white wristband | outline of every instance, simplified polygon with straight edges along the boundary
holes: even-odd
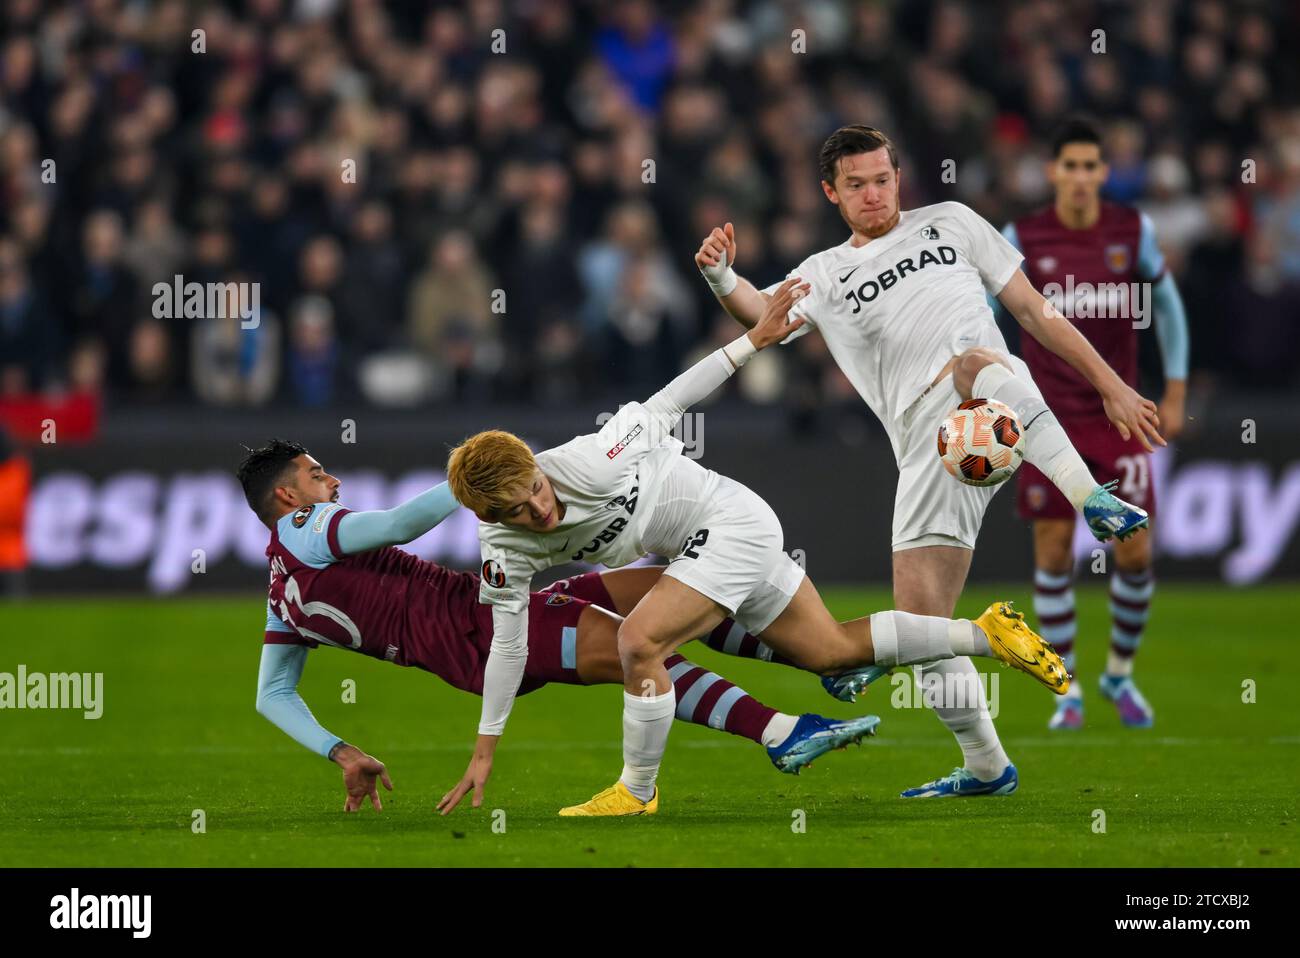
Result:
[[[758,351],[749,336],[745,334],[723,347],[723,352],[734,367],[738,370]]]
[[[734,290],[738,282],[738,276],[727,262],[724,253],[721,263],[716,266],[709,266],[701,267],[701,273],[712,290],[719,297],[729,296]]]

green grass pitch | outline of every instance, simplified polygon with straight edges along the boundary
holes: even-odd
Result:
[[[1158,712],[1153,731],[1126,730],[1095,690],[1110,627],[1101,588],[1080,589],[1080,658],[1088,726],[1073,735],[1045,730],[1054,697],[1023,675],[999,669],[999,732],[1022,777],[1014,797],[908,802],[895,796],[960,764],[952,738],[928,710],[892,708],[890,685],[879,684],[855,706],[833,702],[813,677],[789,669],[720,656],[694,643],[682,650],[783,711],[882,715],[880,735],[860,748],[826,756],[798,778],[776,773],[759,746],[726,734],[676,722],[661,776],[662,811],[649,819],[561,820],[554,812],[612,783],[620,768],[620,690],[552,686],[518,700],[482,809],[440,818],[432,807],[465,769],[480,702],[431,676],[329,648],[312,652],[300,690],[322,724],[387,762],[395,783],[382,814],[345,815],[338,769],[300,748],[253,710],[263,606],[262,598],[37,601],[0,608],[0,672],[104,672],[104,715],[94,722],[67,711],[0,711],[0,754],[9,773],[0,795],[0,865],[129,866],[1293,866],[1300,865],[1296,805],[1300,734],[1284,662],[1294,650],[1294,585],[1243,590],[1161,585],[1138,668],[1144,690]],[[832,611],[845,618],[890,605],[883,590],[828,590]],[[1030,608],[1026,585],[1001,590],[972,586],[958,613],[977,614],[989,596],[1007,595]],[[356,703],[341,701],[346,678],[356,681]],[[197,808],[207,817],[204,834],[191,829]],[[1242,702],[1245,681],[1254,682],[1256,702]]]

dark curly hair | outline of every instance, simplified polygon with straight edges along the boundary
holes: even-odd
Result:
[[[250,450],[236,469],[236,475],[243,489],[248,504],[264,524],[271,526],[274,522],[272,511],[274,488],[286,478],[286,474],[291,468],[293,459],[308,452],[302,444],[273,437],[265,446]]]

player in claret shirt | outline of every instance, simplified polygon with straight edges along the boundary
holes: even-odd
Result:
[[[1002,234],[1023,253],[1028,280],[1047,295],[1128,385],[1138,385],[1138,329],[1149,327],[1151,315],[1164,363],[1165,392],[1157,411],[1164,437],[1172,439],[1183,430],[1189,335],[1183,307],[1174,279],[1167,271],[1150,219],[1133,207],[1102,201],[1100,193],[1108,174],[1098,130],[1088,120],[1070,119],[1055,136],[1048,174],[1055,191],[1054,204],[1009,223]],[[1031,337],[1023,338],[1020,352],[1074,446],[1095,475],[1118,477],[1118,493],[1153,517],[1156,503],[1150,457],[1142,443],[1114,429],[1098,394],[1076,370]],[[1033,523],[1035,562],[1035,608],[1044,636],[1055,645],[1074,674],[1075,608],[1072,588],[1074,511],[1067,499],[1035,468],[1027,462],[1018,477],[1019,515]],[[1100,680],[1101,695],[1115,703],[1124,725],[1150,728],[1155,713],[1132,679],[1133,661],[1145,627],[1154,588],[1150,526],[1116,542],[1110,581],[1111,643],[1106,669]],[[1070,694],[1060,700],[1048,726],[1054,729],[1081,728],[1083,721],[1082,685],[1075,682]]]
[[[319,726],[296,689],[310,649],[324,644],[435,673],[455,688],[481,695],[493,631],[491,608],[478,602],[478,575],[446,569],[394,547],[422,536],[458,507],[445,482],[387,511],[351,512],[339,503],[340,483],[297,443],[276,440],[248,454],[237,471],[249,505],[272,532],[267,555],[271,571],[257,696],[257,710],[301,744],[336,762],[343,769],[348,811],[359,809],[367,795],[379,810],[377,779],[392,787],[383,764]],[[529,692],[549,683],[588,684],[624,682],[616,646],[618,625],[660,578],[660,569],[641,568],[575,576],[529,596],[528,660],[520,691]],[[667,664],[681,699],[676,718],[743,736],[764,746],[777,769],[794,773],[823,754],[872,734],[880,719],[869,715],[846,721],[781,713],[754,699],[732,683],[675,655]],[[708,644],[726,653],[775,661],[771,651],[727,619],[708,635]],[[801,664],[816,671],[823,663],[811,657]]]

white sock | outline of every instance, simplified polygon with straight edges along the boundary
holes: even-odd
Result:
[[[872,643],[874,651],[874,664],[889,667],[949,658],[954,655],[949,629],[949,619],[897,611],[873,613],[870,617]]]
[[[992,651],[987,636],[975,622],[965,619],[949,620],[948,629],[951,649],[954,656],[979,656],[992,657]]]
[[[771,748],[783,744],[793,731],[798,721],[798,716],[776,712],[771,718],[761,734],[761,742],[763,746]]]
[[[956,738],[963,754],[963,764],[980,780],[989,781],[998,777],[1011,762],[1003,748],[988,712],[985,695],[976,670],[968,657],[958,657],[929,664],[918,670],[918,676],[938,674],[945,688],[960,685],[963,691],[972,689],[978,703],[958,708],[950,708],[940,704],[935,706],[935,712]],[[961,676],[958,681],[949,681],[941,678],[946,675]]]
[[[670,685],[665,693],[652,696],[641,696],[624,693],[623,740],[624,768],[620,780],[631,793],[647,803],[655,794],[655,782],[674,717],[676,702],[675,689]]]
[[[1041,395],[1030,381],[1018,376],[1000,363],[991,363],[980,370],[972,386],[973,398],[991,398],[1006,404],[1015,412],[1024,430],[1025,446],[1025,459],[1039,469],[1070,501],[1076,510],[1082,510],[1084,502],[1097,483]]]
[[[1120,656],[1112,650],[1108,655],[1106,670],[1107,675],[1118,677],[1128,677],[1132,675],[1134,662],[1133,657]]]

